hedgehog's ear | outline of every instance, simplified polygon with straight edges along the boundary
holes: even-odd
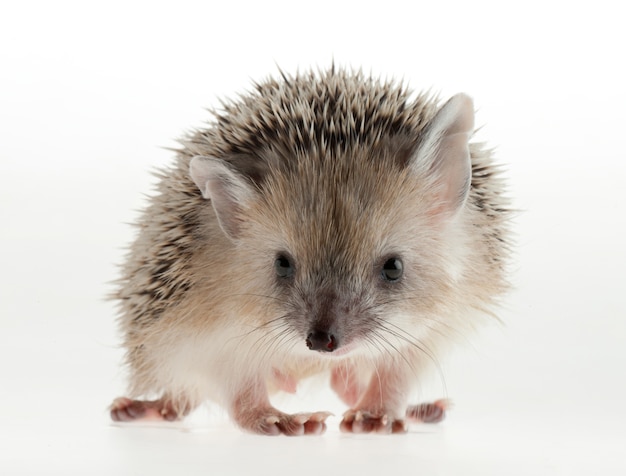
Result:
[[[210,200],[216,213],[220,226],[231,239],[236,239],[239,234],[242,222],[241,211],[253,198],[254,192],[250,183],[242,176],[236,172],[222,160],[210,157],[196,156],[190,160],[190,174],[192,179],[201,191],[203,197]]]
[[[411,160],[413,168],[421,174],[427,174],[433,182],[436,192],[436,207],[432,211],[433,215],[448,217],[454,215],[464,204],[468,196],[471,183],[471,163],[469,147],[469,140],[473,132],[474,124],[474,112],[472,99],[464,94],[457,94],[444,104],[434,117],[426,126],[416,152]]]

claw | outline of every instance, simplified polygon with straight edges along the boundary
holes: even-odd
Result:
[[[380,415],[360,410],[350,410],[344,414],[340,427],[341,431],[355,433],[369,433],[373,432],[386,434],[391,433],[396,433],[405,432],[407,427],[404,420],[395,419],[386,413]]]
[[[302,425],[308,421],[309,421],[311,417],[311,413],[301,413],[293,415],[292,420],[293,422],[297,424]]]
[[[267,417],[266,418],[265,422],[268,424],[273,425],[279,422],[280,420],[281,419],[277,416],[275,415],[271,415]]]
[[[323,433],[326,428],[325,420],[332,414],[326,412],[300,413],[291,415],[280,412],[272,408],[266,408],[262,409],[250,410],[246,413],[237,415],[235,419],[242,428],[257,433],[269,435],[273,435],[284,434],[289,436],[310,435],[317,435]]]
[[[325,422],[327,418],[328,418],[334,415],[330,412],[314,412],[316,413],[312,413],[310,417],[310,421],[323,422]]]

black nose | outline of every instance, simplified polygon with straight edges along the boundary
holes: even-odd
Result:
[[[337,347],[337,341],[335,337],[327,332],[321,331],[313,331],[307,336],[306,343],[307,347],[311,350],[315,350],[325,352],[330,352],[334,351]]]

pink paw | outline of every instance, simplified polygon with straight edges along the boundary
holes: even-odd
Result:
[[[359,410],[350,410],[344,414],[340,427],[341,431],[355,433],[372,433],[372,432],[385,434],[396,433],[406,433],[408,429],[408,423],[403,419],[393,418],[387,414],[383,413],[375,413]],[[406,418],[411,421],[422,423],[436,423],[442,421],[445,417],[445,413],[449,406],[448,400],[439,400],[432,403],[428,403],[410,406],[406,409]]]
[[[437,400],[436,402],[409,406],[406,412],[407,418],[416,422],[427,423],[437,423],[441,421],[445,418],[445,414],[450,405],[449,400]]]
[[[246,415],[241,415],[237,418],[237,422],[242,428],[255,433],[267,435],[276,435],[283,434],[289,436],[312,435],[318,435],[323,433],[326,429],[326,420],[331,414],[327,412],[299,413],[291,415],[280,412],[272,408],[256,411],[251,412]]]
[[[341,431],[355,433],[372,433],[372,432],[385,434],[398,433],[406,433],[408,428],[405,420],[393,418],[386,414],[373,414],[368,412],[357,410],[350,410],[345,413],[340,426]]]
[[[110,415],[113,421],[120,422],[125,422],[142,419],[143,420],[161,420],[174,421],[182,418],[189,413],[189,410],[178,411],[171,402],[162,400],[150,401],[133,400],[125,397],[121,397],[114,400],[110,408]]]

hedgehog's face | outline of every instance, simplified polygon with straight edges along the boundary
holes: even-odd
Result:
[[[430,204],[409,172],[396,167],[381,168],[384,162],[355,157],[344,157],[327,166],[306,166],[309,162],[288,173],[278,173],[269,177],[258,204],[251,210],[251,220],[244,233],[255,249],[255,272],[266,275],[267,293],[275,297],[271,304],[276,307],[277,327],[294,338],[296,348],[340,355],[361,351],[380,350],[392,342],[410,339],[409,335],[401,335],[408,319],[414,321],[427,314],[428,300],[422,298],[438,280],[423,263],[430,261],[436,244],[437,227],[429,214]]]
[[[386,352],[391,347],[419,346],[420,333],[429,333],[431,319],[451,286],[446,245],[446,226],[463,206],[469,189],[470,169],[467,141],[472,128],[471,102],[461,97],[445,105],[416,142],[417,146],[405,157],[394,157],[394,147],[374,151],[355,148],[345,153],[322,151],[281,156],[265,162],[266,166],[238,167],[234,161],[197,157],[191,161],[191,174],[206,198],[210,198],[222,229],[236,244],[239,265],[244,264],[257,279],[259,294],[267,297],[268,322],[263,323],[267,330],[291,348],[333,355]]]

